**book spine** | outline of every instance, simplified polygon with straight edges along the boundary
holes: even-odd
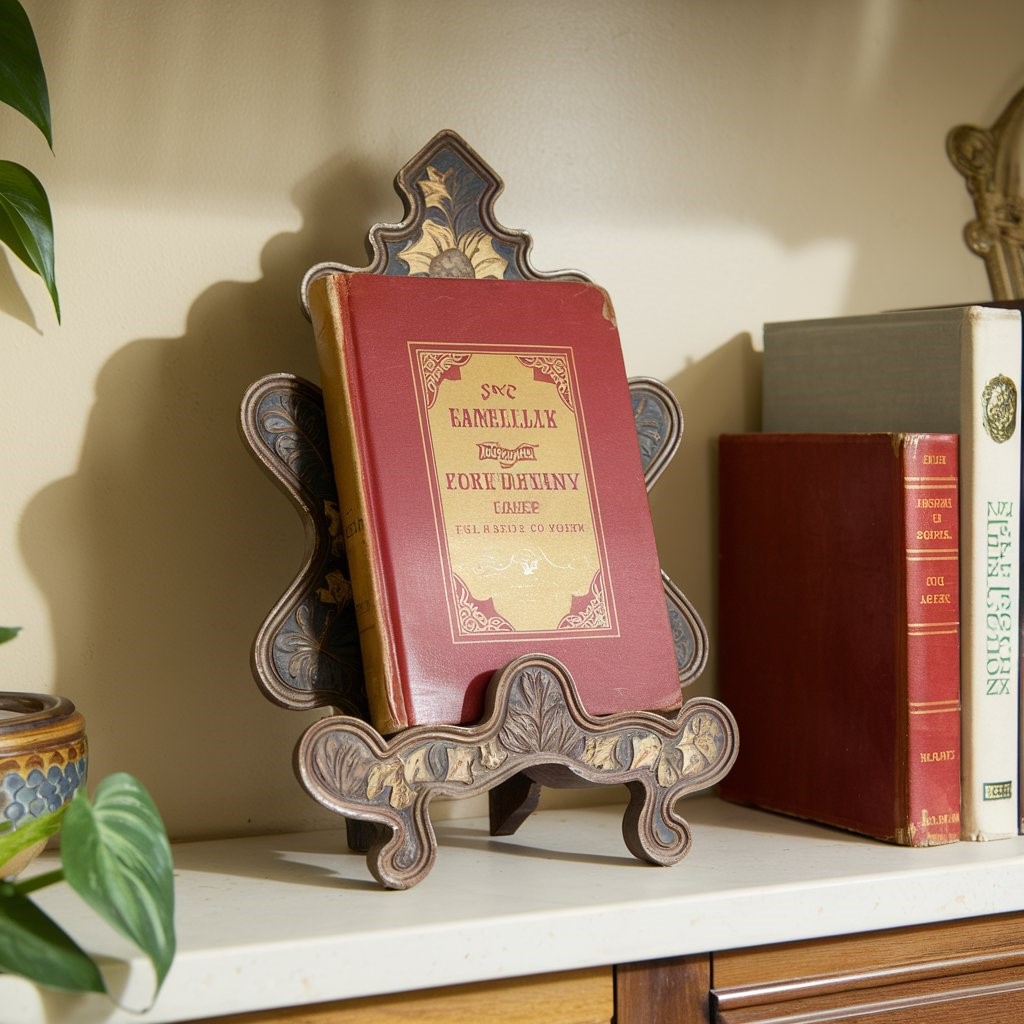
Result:
[[[337,428],[330,432],[331,453],[338,490],[341,525],[349,567],[369,710],[373,726],[385,736],[408,726],[404,700],[397,691],[399,680],[384,639],[388,631],[382,627],[382,593],[378,584],[380,562],[371,495],[364,463],[364,447],[360,442],[358,407],[360,401],[358,373],[348,336],[351,326],[345,279],[337,277],[317,279],[309,289],[310,311],[314,327],[327,422]]]
[[[962,839],[990,841],[1019,833],[1017,790],[1019,771],[1019,564],[1020,438],[1016,423],[1020,376],[1020,326],[1012,350],[1004,344],[1006,327],[991,322],[975,306],[965,316],[962,352],[961,425],[961,492],[969,497],[961,502],[962,620]]]
[[[906,845],[925,846],[958,841],[961,827],[960,754],[959,536],[957,436],[953,435],[908,434],[901,437],[903,486],[906,601],[906,656],[907,740],[905,775],[907,821],[898,841]]]

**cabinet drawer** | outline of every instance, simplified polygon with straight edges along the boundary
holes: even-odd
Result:
[[[936,1020],[1015,1021],[1024,1018],[1024,925],[1019,914],[719,953],[712,956],[712,1020],[724,1024],[743,1024],[851,1019],[868,1020],[884,1014],[886,1024]]]
[[[610,1024],[614,1011],[613,979],[611,966],[587,970],[534,976],[337,1002],[312,1006],[242,1014],[216,1018],[206,1024],[397,1024],[415,1020],[419,1024],[594,1024]]]

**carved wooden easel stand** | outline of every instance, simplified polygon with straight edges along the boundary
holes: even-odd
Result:
[[[571,677],[560,663],[547,655],[518,658],[492,679],[483,723],[474,727],[411,727],[387,743],[367,724],[355,718],[325,718],[307,730],[297,749],[299,779],[320,802],[345,816],[389,827],[370,844],[367,861],[373,875],[387,888],[408,888],[424,878],[436,857],[436,842],[427,810],[434,796],[463,797],[490,791],[523,775],[532,782],[563,785],[572,777],[597,785],[626,784],[631,797],[623,822],[623,837],[633,856],[654,864],[670,865],[684,857],[692,841],[687,823],[673,809],[677,798],[716,783],[732,763],[736,747],[718,702],[697,697],[687,702],[684,712],[672,721],[653,713],[619,714],[603,719],[590,718],[579,705]],[[492,834],[512,834],[523,819],[522,815],[496,822],[492,814]]]
[[[369,725],[358,646],[321,394],[316,386],[289,374],[275,374],[253,383],[242,402],[242,431],[250,448],[290,497],[306,525],[311,548],[299,574],[264,622],[253,647],[253,673],[267,698],[292,710],[331,707],[342,712],[317,721],[301,738],[295,754],[295,772],[311,796],[346,818],[350,846],[366,851],[370,871],[384,887],[404,890],[422,881],[434,862],[438,848],[428,813],[431,800],[489,793],[492,835],[512,835],[536,807],[541,786],[626,785],[631,796],[621,826],[627,847],[640,860],[662,865],[677,863],[690,848],[690,829],[675,808],[680,797],[711,787],[729,771],[737,752],[736,725],[727,708],[711,698],[692,698],[672,717],[644,710],[593,718],[580,705],[572,677],[556,659],[540,652],[515,660],[491,678],[483,719],[474,726],[412,726],[387,740]],[[408,213],[399,225],[376,224],[368,234],[372,262],[363,272],[480,276],[525,279],[585,279],[580,273],[540,274],[528,264],[529,235],[500,227],[491,211],[502,182],[457,135],[443,131],[400,171],[395,183]],[[630,381],[634,415],[648,490],[672,457],[681,439],[682,417],[672,393],[657,381],[641,378]],[[707,636],[699,617],[681,591],[662,573],[681,686],[693,681],[707,662]],[[319,264],[306,275],[302,293],[319,273],[358,272],[341,264]],[[628,676],[629,666],[609,666],[607,671]],[[486,255],[477,268],[466,254]],[[439,240],[451,248],[433,254]]]

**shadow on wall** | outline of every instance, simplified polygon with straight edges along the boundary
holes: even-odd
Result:
[[[264,374],[285,370],[318,379],[311,329],[299,310],[297,287],[307,267],[325,258],[364,266],[368,210],[386,209],[395,202],[386,169],[338,158],[311,175],[294,192],[304,227],[269,241],[261,254],[262,278],[252,283],[222,281],[205,290],[190,308],[183,337],[132,340],[109,359],[100,374],[77,473],[42,490],[28,506],[21,524],[22,551],[51,608],[57,654],[55,690],[74,699],[87,717],[94,779],[120,768],[134,772],[151,788],[174,838],[193,838],[341,824],[302,792],[291,771],[292,749],[312,715],[286,711],[265,700],[249,673],[249,653],[255,632],[302,562],[303,528],[289,501],[272,486],[238,437],[238,406],[246,386]],[[666,569],[697,609],[712,634],[709,668],[690,692],[714,692],[714,595],[693,586],[715,574],[706,538],[714,536],[714,442],[702,442],[722,429],[745,430],[760,369],[748,335],[739,335],[667,382],[682,403],[686,428],[681,449],[652,492],[652,510]],[[213,798],[200,791],[206,779]]]
[[[298,786],[291,771],[291,752],[309,717],[270,705],[254,683],[247,663],[255,631],[298,569],[304,548],[303,527],[289,502],[271,484],[243,444],[237,425],[240,399],[250,382],[270,372],[287,371],[318,380],[312,333],[298,305],[298,286],[305,269],[324,258],[364,265],[365,213],[386,203],[389,172],[339,158],[320,168],[296,189],[294,198],[304,218],[301,231],[272,238],[261,254],[262,277],[253,283],[219,282],[203,292],[191,307],[183,337],[142,339],[126,344],[103,366],[77,472],[43,489],[26,508],[19,533],[24,558],[49,601],[57,650],[55,690],[72,698],[87,717],[94,779],[121,768],[137,774],[150,788],[175,839],[274,830],[283,826],[276,808],[292,808],[285,827],[293,827],[296,810],[314,823],[329,819]],[[207,778],[216,800],[195,791]],[[224,814],[225,794],[235,794]]]
[[[761,357],[748,334],[742,332],[700,360],[691,360],[682,371],[666,382],[681,404],[685,428],[679,450],[651,492],[650,501],[663,567],[695,607],[709,633],[709,660],[704,672],[684,693],[684,697],[715,694],[717,642],[717,436],[723,432],[743,432],[760,430],[760,391]]]
[[[25,294],[13,271],[9,254],[6,248],[0,248],[0,309],[5,315],[13,318],[34,329],[40,336],[44,332],[40,329],[38,316],[51,318],[49,322],[54,323],[52,307],[44,306],[40,300],[39,309],[43,312],[39,315]],[[43,298],[46,298],[45,288],[40,279],[36,279]]]

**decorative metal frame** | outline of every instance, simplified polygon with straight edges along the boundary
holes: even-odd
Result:
[[[952,163],[963,176],[975,207],[976,217],[965,225],[964,236],[968,248],[984,260],[994,299],[1000,301],[1024,299],[1024,198],[1022,194],[1020,158],[1024,141],[1021,130],[1024,123],[1024,89],[1020,89],[990,129],[961,124],[947,134],[947,153]]]
[[[710,787],[727,773],[737,754],[737,730],[729,710],[711,698],[692,698],[672,717],[644,710],[594,719],[580,707],[572,677],[558,661],[542,653],[515,660],[491,679],[483,721],[473,726],[414,726],[386,740],[368,724],[358,644],[321,392],[315,385],[286,372],[258,379],[245,393],[241,411],[242,434],[249,447],[294,504],[307,530],[307,552],[299,573],[264,621],[252,648],[252,670],[267,699],[292,710],[331,707],[338,711],[309,727],[294,754],[296,775],[313,798],[346,817],[350,847],[366,851],[370,871],[386,888],[408,888],[423,879],[436,859],[436,842],[427,811],[433,796],[459,797],[489,793],[492,834],[512,834],[536,807],[542,785],[626,784],[632,796],[622,824],[626,845],[637,858],[659,864],[675,864],[690,848],[690,831],[673,806],[681,796]],[[542,274],[529,265],[530,235],[501,227],[492,214],[502,181],[458,135],[442,131],[396,175],[396,188],[407,209],[402,223],[373,225],[367,237],[371,263],[363,269],[335,263],[318,263],[304,276],[299,299],[308,316],[307,288],[316,277],[336,272],[478,276],[534,280],[588,280],[576,270]],[[634,378],[629,385],[648,490],[669,463],[681,440],[684,419],[670,389],[652,378]],[[681,686],[696,680],[706,665],[708,640],[702,621],[681,590],[662,572]],[[609,671],[628,674],[629,666],[609,666]]]

